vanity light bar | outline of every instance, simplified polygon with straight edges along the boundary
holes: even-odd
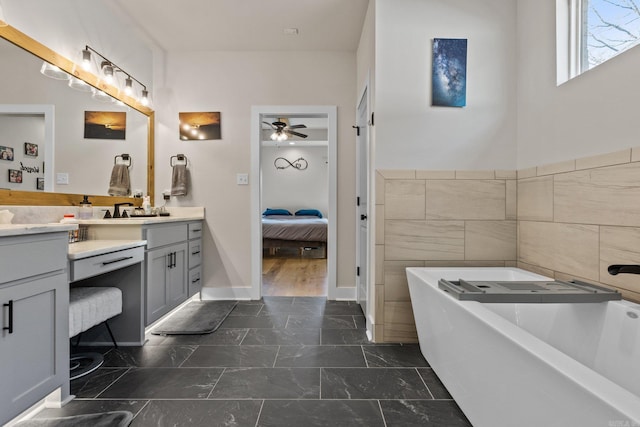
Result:
[[[125,81],[124,92],[131,97],[134,92],[133,87],[134,80],[141,86],[141,96],[139,100],[142,105],[147,106],[149,105],[149,93],[145,85],[121,67],[94,49],[87,45],[82,51],[82,67],[88,72],[92,66],[92,52],[99,56],[102,60],[100,64],[100,71],[104,74],[106,82],[112,85],[116,84],[115,76],[118,71],[126,75]]]

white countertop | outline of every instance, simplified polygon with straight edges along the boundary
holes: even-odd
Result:
[[[185,221],[198,220],[204,220],[204,214],[199,214],[187,215],[174,215],[166,216],[144,217],[133,217],[123,218],[76,220],[77,223],[83,225],[143,225],[161,223]]]
[[[55,223],[53,224],[0,224],[0,237],[22,235],[47,233],[69,231],[79,228],[77,224],[65,224]]]
[[[103,254],[147,245],[147,240],[88,240],[69,244],[68,257],[71,260],[80,259]]]

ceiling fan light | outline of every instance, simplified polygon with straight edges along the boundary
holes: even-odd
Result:
[[[270,137],[271,139],[271,140],[275,141],[278,137],[277,133],[275,132],[273,132]]]

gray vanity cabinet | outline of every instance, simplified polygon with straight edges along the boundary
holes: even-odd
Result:
[[[67,259],[68,233],[63,232],[5,237],[0,238],[0,302],[2,310],[0,340],[0,377],[2,381],[0,388],[0,426],[62,386],[62,400],[68,396],[69,366],[69,345]]]
[[[202,245],[202,228],[203,224],[199,222],[188,224],[189,245],[188,260],[189,275],[188,276],[188,296],[191,297],[202,290],[201,271]]]
[[[186,300],[188,296],[187,265],[188,261],[188,227],[186,223],[177,223],[179,224],[146,226],[144,231],[147,242],[146,267],[146,325],[151,324]]]
[[[144,325],[148,326],[184,302],[199,291],[201,287],[200,274],[200,260],[202,256],[202,247],[201,240],[203,225],[203,220],[186,220],[165,221],[137,224],[129,219],[117,224],[91,224],[89,232],[93,239],[111,240],[116,239],[139,239],[146,240],[144,267]]]

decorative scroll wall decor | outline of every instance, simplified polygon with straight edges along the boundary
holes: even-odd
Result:
[[[308,166],[308,161],[301,157],[297,159],[292,162],[282,157],[277,157],[274,162],[274,166],[278,169],[285,169],[289,167],[293,167],[294,169],[301,170],[305,170]]]

